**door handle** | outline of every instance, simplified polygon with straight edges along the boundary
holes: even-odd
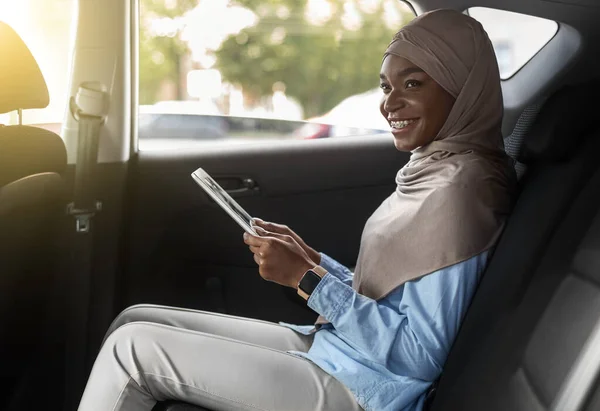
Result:
[[[237,177],[229,178],[225,177],[216,179],[219,185],[221,185],[225,191],[233,197],[240,196],[257,195],[260,191],[259,186],[255,180],[251,178],[246,178]]]
[[[241,183],[239,188],[234,188],[226,190],[230,195],[237,195],[242,194],[248,192],[253,192],[256,190],[258,190],[258,186],[254,180],[250,178],[246,178],[244,179],[240,179]]]

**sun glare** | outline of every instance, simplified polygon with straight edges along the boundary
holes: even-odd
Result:
[[[73,30],[73,18],[77,10],[77,0],[55,0],[51,1],[43,0],[0,0],[0,20],[6,23],[14,29],[23,40],[30,50],[39,65],[47,84],[50,96],[50,104],[46,109],[38,110],[25,110],[24,115],[24,122],[29,124],[46,123],[54,123],[62,121],[67,99],[68,86],[69,62]],[[3,115],[5,123],[16,124],[17,116],[12,112],[8,117]]]

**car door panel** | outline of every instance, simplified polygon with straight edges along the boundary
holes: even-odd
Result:
[[[251,178],[259,189],[241,193],[236,200],[253,216],[289,225],[316,249],[326,252],[347,265],[356,262],[361,231],[366,220],[384,198],[393,192],[395,174],[408,159],[407,155],[396,151],[388,136],[374,137],[231,145],[208,145],[184,151],[146,152],[140,151],[131,165],[131,181],[128,200],[130,212],[127,237],[123,305],[145,302],[151,302],[213,310],[271,320],[305,321],[315,315],[311,311],[289,302],[294,300],[293,291],[264,281],[259,276],[251,254],[242,240],[242,229],[196,185],[190,174],[200,166],[216,179],[237,189],[240,181]]]

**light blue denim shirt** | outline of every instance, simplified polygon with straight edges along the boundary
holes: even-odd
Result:
[[[484,252],[466,261],[440,270],[414,281],[407,282],[382,299],[377,301],[359,294],[351,287],[353,273],[346,267],[324,254],[320,265],[328,271],[310,297],[308,303],[310,308],[327,318],[331,323],[320,328],[315,334],[314,341],[308,353],[290,352],[310,360],[349,388],[362,408],[369,411],[418,411],[422,409],[426,390],[440,374],[452,344],[488,259],[488,252]],[[299,326],[281,323],[303,334],[309,334],[314,326]]]

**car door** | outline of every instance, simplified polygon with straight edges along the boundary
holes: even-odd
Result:
[[[139,102],[147,113],[159,107],[197,119],[195,125],[211,119],[217,107],[228,125],[227,136],[215,139],[197,134],[193,139],[183,138],[180,121],[140,131],[137,149],[128,167],[127,206],[122,253],[123,268],[120,277],[119,309],[137,303],[148,302],[201,309],[274,321],[311,322],[316,316],[293,291],[261,279],[251,253],[242,241],[242,229],[199,188],[189,175],[200,166],[206,170],[253,216],[290,226],[310,245],[352,267],[356,262],[362,229],[367,218],[394,189],[394,175],[408,161],[408,154],[398,152],[386,130],[365,134],[367,129],[380,130],[387,125],[379,112],[378,102],[372,98],[360,103],[363,92],[377,89],[381,53],[398,27],[414,16],[403,2],[394,2],[395,20],[380,24],[389,9],[357,10],[370,34],[360,38],[358,27],[349,25],[341,14],[329,13],[330,23],[342,24],[336,29],[314,19],[316,9],[307,14],[293,2],[242,2],[238,5],[187,8],[183,1],[165,10],[166,2],[141,1],[139,73]],[[333,126],[326,124],[319,128],[322,138],[315,140],[297,132],[303,119],[318,118],[321,123],[329,121],[326,113],[352,95],[358,99],[353,110],[336,114],[336,126],[347,126],[344,133],[332,133]],[[184,22],[178,32],[183,42],[155,28],[166,19]],[[235,18],[234,28],[202,27],[199,22],[229,18]],[[205,35],[220,37],[211,47],[197,39]],[[179,71],[168,71],[166,62]],[[156,76],[162,69],[169,77]],[[146,138],[149,132],[162,138]],[[307,8],[319,6],[307,1]],[[211,107],[211,112],[205,112],[201,107]]]
[[[253,216],[288,225],[304,238],[308,244],[350,266],[356,262],[360,237],[365,221],[383,199],[394,191],[394,174],[407,160],[408,155],[397,152],[388,136],[374,136],[369,139],[355,138],[291,142],[275,144],[262,143],[156,152],[139,152],[130,168],[131,180],[128,200],[129,210],[123,306],[144,302],[149,302],[208,310],[269,320],[310,321],[316,315],[300,305],[292,290],[262,280],[249,250],[242,240],[242,229],[195,184],[190,175],[198,166],[204,168]],[[252,188],[247,188],[243,183],[251,180]]]

